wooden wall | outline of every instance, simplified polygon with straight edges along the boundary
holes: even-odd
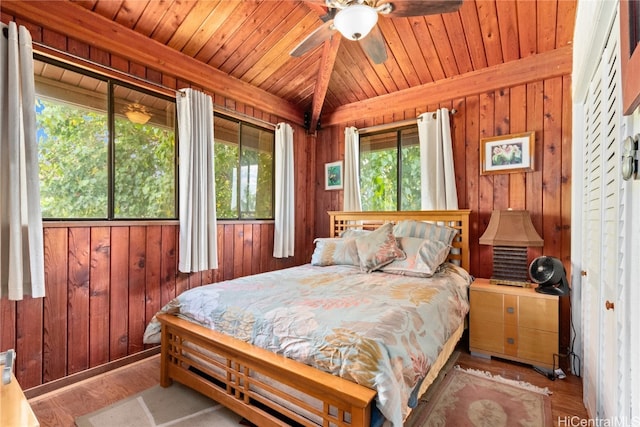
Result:
[[[545,241],[543,249],[530,249],[530,258],[543,254],[560,257],[568,268],[570,248],[571,120],[570,73],[564,76],[535,80],[501,88],[499,75],[494,79],[496,87],[486,91],[487,81],[478,79],[479,93],[468,83],[469,91],[451,99],[430,101],[428,96],[413,105],[394,109],[392,102],[366,115],[358,115],[322,129],[316,137],[307,135],[299,124],[294,124],[296,175],[296,257],[282,261],[271,258],[273,223],[219,223],[220,270],[203,274],[184,275],[177,272],[177,225],[172,223],[82,224],[53,224],[45,226],[45,259],[47,297],[16,302],[0,301],[0,351],[10,348],[17,349],[16,374],[23,388],[27,389],[139,352],[142,348],[141,335],[145,324],[156,310],[180,290],[209,282],[308,262],[313,248],[313,237],[328,235],[328,211],[342,208],[342,191],[324,191],[324,163],[343,159],[344,127],[352,125],[359,128],[405,120],[442,106],[459,110],[451,119],[460,208],[472,209],[471,238],[471,274],[485,278],[491,273],[491,248],[474,244],[485,229],[492,210],[511,207],[530,209],[534,224]],[[536,131],[536,170],[530,173],[484,176],[479,175],[479,138],[525,131]],[[56,49],[160,84],[171,89],[192,86],[190,82],[145,66],[29,22],[16,21],[29,28],[35,40]],[[280,122],[279,117],[210,90],[215,105],[273,123]],[[568,307],[563,307],[561,343],[568,342]],[[13,18],[2,13],[3,23]],[[207,92],[207,87],[196,87]]]
[[[307,201],[315,199],[315,139],[308,136],[300,125],[291,122],[294,129],[294,154],[296,165],[296,256],[285,259],[272,258],[274,221],[242,222],[219,221],[218,229],[219,270],[187,275],[178,272],[178,221],[110,223],[47,223],[44,228],[46,297],[41,299],[26,298],[18,303],[0,299],[0,351],[12,348],[17,351],[16,376],[22,387],[27,389],[99,366],[139,352],[143,349],[142,336],[146,324],[157,310],[182,290],[206,283],[302,264],[310,260],[314,239],[315,207]],[[113,76],[118,71],[139,77],[171,89],[193,87],[190,82],[131,61],[18,18],[17,23],[28,27],[35,41],[60,51],[101,64],[116,71],[104,71]],[[194,87],[211,94],[216,107],[272,123],[286,120],[202,87]],[[13,18],[2,13],[2,21],[7,22]]]
[[[492,270],[492,247],[478,244],[479,238],[485,230],[493,210],[510,208],[529,210],[535,227],[544,240],[544,248],[529,248],[529,262],[543,254],[561,258],[570,272],[571,192],[571,77],[566,75],[503,88],[499,87],[501,78],[495,78],[497,88],[488,92],[473,93],[473,84],[468,85],[469,95],[430,105],[428,99],[412,108],[394,111],[393,105],[368,117],[333,126],[322,131],[317,142],[317,195],[316,232],[319,236],[326,235],[327,223],[325,212],[329,210],[340,210],[342,206],[342,191],[325,191],[323,163],[344,159],[344,127],[349,126],[361,128],[396,122],[417,117],[421,113],[443,107],[457,110],[451,121],[456,180],[460,208],[471,209],[471,273],[477,277],[490,277]],[[479,142],[480,138],[527,131],[535,131],[535,172],[493,175],[480,175]],[[562,299],[562,314],[561,347],[569,342],[569,308],[567,299]]]
[[[87,224],[60,225],[53,223],[44,224],[46,298],[27,298],[20,302],[0,301],[3,329],[0,335],[3,349],[15,348],[17,352],[16,376],[23,387],[28,388],[86,370],[144,350],[142,338],[146,325],[158,310],[180,292],[200,285],[300,264],[311,256],[303,247],[295,258],[283,259],[272,258],[274,222],[238,223],[218,224],[219,269],[200,273],[186,274],[178,272],[178,226],[165,221],[163,226],[131,223],[121,225]]]

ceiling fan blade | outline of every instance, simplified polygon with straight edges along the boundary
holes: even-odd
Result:
[[[332,20],[334,19],[337,12],[337,9],[333,8],[328,8],[327,12],[326,14],[321,16],[320,19],[324,22],[326,23],[327,21]]]
[[[393,7],[391,12],[386,16],[393,17],[403,17],[420,16],[447,13],[457,11],[461,6],[463,0],[376,0],[376,7],[389,2]]]
[[[385,62],[387,58],[387,56],[385,40],[377,24],[375,25],[367,36],[359,40],[361,46],[365,52],[375,64],[381,64]]]
[[[311,33],[290,52],[290,55],[294,57],[299,57],[320,45],[331,37],[335,31],[333,27],[333,19],[330,19],[323,24]]]

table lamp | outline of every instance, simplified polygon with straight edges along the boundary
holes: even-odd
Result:
[[[543,247],[543,240],[533,226],[529,212],[525,210],[509,210],[494,210],[486,230],[479,240],[480,244],[493,246],[493,271],[490,283],[495,284],[527,287],[531,285],[528,274],[527,247]]]

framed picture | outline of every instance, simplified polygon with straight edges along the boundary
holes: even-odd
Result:
[[[525,132],[516,134],[504,135],[481,139],[480,146],[481,175],[507,173],[528,172],[534,170],[534,150],[535,132]]]
[[[631,115],[640,105],[640,75],[637,71],[640,66],[640,50],[638,47],[640,43],[640,5],[637,1],[629,0],[622,0],[619,5],[620,9],[620,51],[622,92],[623,110],[625,115]]]
[[[335,161],[337,162],[325,163],[325,190],[335,190],[343,188],[343,161]]]

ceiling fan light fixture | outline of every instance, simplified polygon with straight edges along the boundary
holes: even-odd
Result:
[[[358,40],[364,38],[372,29],[376,25],[378,18],[378,12],[373,8],[364,4],[355,4],[344,8],[337,13],[334,19],[333,25],[343,36],[351,40]]]
[[[125,115],[132,123],[139,124],[145,124],[149,121],[152,116],[148,111],[146,107],[138,103],[133,103],[127,105],[123,111]]]

